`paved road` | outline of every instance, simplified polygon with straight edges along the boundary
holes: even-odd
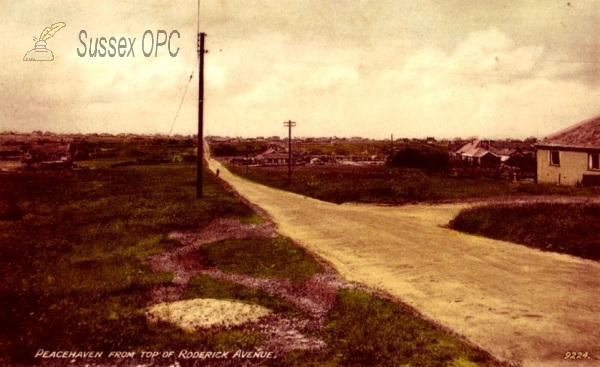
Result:
[[[219,168],[223,179],[227,181],[242,195],[265,210],[277,224],[279,231],[330,262],[346,278],[384,291],[419,310],[422,314],[453,330],[500,359],[524,366],[600,366],[600,308],[600,264],[569,256],[543,252],[512,244],[459,233],[440,227],[448,222],[465,204],[384,207],[367,205],[335,205],[255,184],[233,175],[212,159],[209,164],[213,170]],[[596,358],[582,360],[564,360],[565,352],[587,352]]]

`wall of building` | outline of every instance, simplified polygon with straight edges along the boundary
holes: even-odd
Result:
[[[560,166],[556,166],[550,165],[550,150],[538,148],[537,153],[537,179],[539,183],[550,183],[573,186],[581,182],[584,174],[600,174],[600,171],[593,171],[588,169],[588,152],[560,151]]]

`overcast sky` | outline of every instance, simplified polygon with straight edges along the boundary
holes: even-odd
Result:
[[[470,1],[462,0],[295,0],[226,1],[202,0],[200,12],[200,31],[207,33],[205,64],[205,135],[254,136],[287,135],[283,121],[296,121],[295,136],[427,137],[538,138],[600,113],[600,21],[600,0],[549,1],[545,0]],[[198,72],[196,60],[197,0],[12,1],[0,0],[0,130],[72,132],[195,134],[197,127]],[[135,57],[89,57],[89,42],[101,37],[132,38]],[[46,42],[54,56],[53,62],[22,61],[44,29],[59,21],[67,25]],[[159,29],[181,33],[171,37],[171,50],[180,49],[176,57],[171,57],[166,44],[146,58],[141,47],[145,30],[151,30],[155,39]],[[175,116],[193,69],[194,73],[177,120]],[[85,49],[79,38],[81,31],[86,30],[86,57],[77,55]],[[148,33],[143,45],[146,52],[152,47]]]

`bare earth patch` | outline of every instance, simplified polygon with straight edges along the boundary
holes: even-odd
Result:
[[[215,268],[204,268],[201,263],[201,256],[198,250],[203,244],[229,239],[240,239],[256,237],[279,237],[271,221],[259,225],[243,223],[229,218],[219,218],[212,221],[201,233],[178,232],[170,234],[170,238],[180,241],[184,245],[171,252],[158,254],[147,258],[146,262],[151,265],[154,270],[171,272],[175,275],[171,285],[153,288],[151,300],[148,305],[146,314],[149,322],[165,321],[187,330],[196,330],[200,328],[242,326],[247,329],[264,333],[267,337],[259,349],[275,352],[280,357],[291,350],[321,350],[326,347],[324,341],[304,334],[323,328],[325,316],[334,305],[337,291],[343,288],[357,288],[358,286],[347,282],[331,269],[328,264],[322,264],[326,270],[303,283],[297,283],[284,279],[267,279],[235,274],[227,274]],[[308,319],[296,319],[273,313],[263,307],[235,302],[208,299],[180,300],[183,293],[190,279],[197,274],[208,275],[218,280],[229,281],[273,294],[292,303],[308,315]]]
[[[240,239],[260,236],[265,237],[274,237],[278,236],[272,224],[268,222],[259,225],[243,223],[231,218],[219,218],[212,221],[201,233],[179,232],[171,233],[169,237],[181,242],[183,246],[178,248],[171,252],[158,254],[147,258],[146,262],[151,265],[154,270],[172,272],[174,273],[173,285],[169,287],[163,287],[153,290],[152,303],[175,301],[179,299],[191,277],[200,273],[203,269],[200,263],[201,258],[198,249],[200,245],[227,239]]]
[[[271,314],[271,311],[261,306],[235,302],[213,299],[191,299],[179,301],[161,303],[150,307],[147,311],[147,318],[152,323],[166,322],[177,326],[187,331],[193,332],[203,328],[220,327],[228,328],[250,322],[257,322],[260,318]]]

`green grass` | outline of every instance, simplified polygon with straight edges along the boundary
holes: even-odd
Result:
[[[291,352],[285,359],[269,364],[273,366],[366,366],[448,366],[459,365],[494,366],[498,365],[490,356],[468,345],[428,322],[416,316],[414,312],[392,302],[358,290],[343,290],[338,293],[337,305],[328,313],[324,329],[317,335],[324,339],[329,347],[321,353],[310,353],[302,351]]]
[[[336,305],[327,315],[324,330],[312,332],[312,336],[323,339],[327,344],[327,349],[322,352],[295,351],[283,358],[266,365],[279,366],[493,366],[497,365],[489,355],[470,346],[418,316],[411,310],[363,291],[343,290],[338,293]],[[254,238],[250,240],[227,240],[201,246],[201,251],[207,265],[216,266],[222,271],[259,277],[291,279],[295,281],[305,281],[318,271],[322,271],[321,266],[309,257],[289,239],[275,238]],[[291,317],[305,317],[302,313],[289,303],[266,293],[246,288],[233,283],[218,281],[204,275],[193,277],[184,294],[184,298],[213,298],[235,300],[258,304]]]
[[[255,213],[216,183],[212,175],[207,174],[203,184],[204,199],[195,200],[195,169],[186,165],[159,165],[155,166],[134,166],[69,172],[0,176],[0,294],[0,365],[33,365],[39,362],[32,357],[38,349],[52,350],[157,351],[182,350],[249,350],[259,345],[266,337],[258,332],[242,330],[210,330],[192,333],[167,325],[148,325],[144,314],[151,288],[171,282],[172,274],[154,272],[139,258],[176,248],[179,244],[164,235],[174,230],[199,230],[216,217],[227,216],[250,222],[260,221]],[[467,365],[471,362],[484,366],[494,365],[488,357],[421,319],[412,312],[392,303],[360,291],[340,291],[336,305],[327,316],[325,328],[313,335],[325,339],[329,347],[321,353],[297,351],[272,361],[273,365],[317,366],[406,365],[418,366]],[[202,252],[207,262],[226,272],[304,282],[323,268],[287,238],[256,238],[248,240],[228,240],[202,246]],[[197,276],[191,280],[184,294],[183,299],[201,297],[227,299],[259,304],[290,317],[307,317],[296,306],[278,297],[232,283],[214,280],[206,276]]]
[[[463,210],[450,224],[452,228],[464,232],[516,243],[543,250],[573,255],[592,260],[600,261],[600,244],[597,237],[600,232],[600,205],[586,204],[541,203],[516,205],[492,205]]]
[[[241,301],[247,303],[260,305],[280,314],[295,318],[306,318],[305,314],[293,304],[267,292],[245,287],[236,283],[218,280],[206,275],[197,275],[191,279],[181,299],[207,298],[220,299],[232,301]]]
[[[178,348],[245,347],[256,345],[262,340],[260,334],[246,333],[239,341],[228,334],[192,335],[174,328],[148,326],[144,314],[150,287],[170,282],[172,274],[154,272],[139,258],[172,249],[179,244],[168,239],[165,234],[174,230],[199,230],[216,217],[225,216],[254,221],[255,213],[227,192],[206,172],[203,186],[204,200],[195,200],[195,169],[182,165],[160,165],[21,175],[0,175],[0,321],[0,364],[32,363],[34,352],[40,348],[51,350],[174,350]]]
[[[231,239],[204,245],[200,249],[206,266],[215,266],[223,272],[247,275],[255,277],[288,279],[297,282],[302,282],[307,280],[324,269],[302,249],[295,245],[290,238],[274,238],[258,237],[253,239],[241,240]]]
[[[477,198],[513,196],[563,195],[574,196],[597,196],[600,191],[590,188],[577,188],[544,184],[503,182],[484,178],[459,178],[431,172],[423,169],[382,166],[309,166],[292,168],[292,183],[287,182],[287,167],[249,167],[247,175],[245,167],[236,167],[229,165],[228,168],[237,175],[265,185],[293,192],[325,201],[336,203],[351,202],[401,204],[420,202],[456,201]]]

